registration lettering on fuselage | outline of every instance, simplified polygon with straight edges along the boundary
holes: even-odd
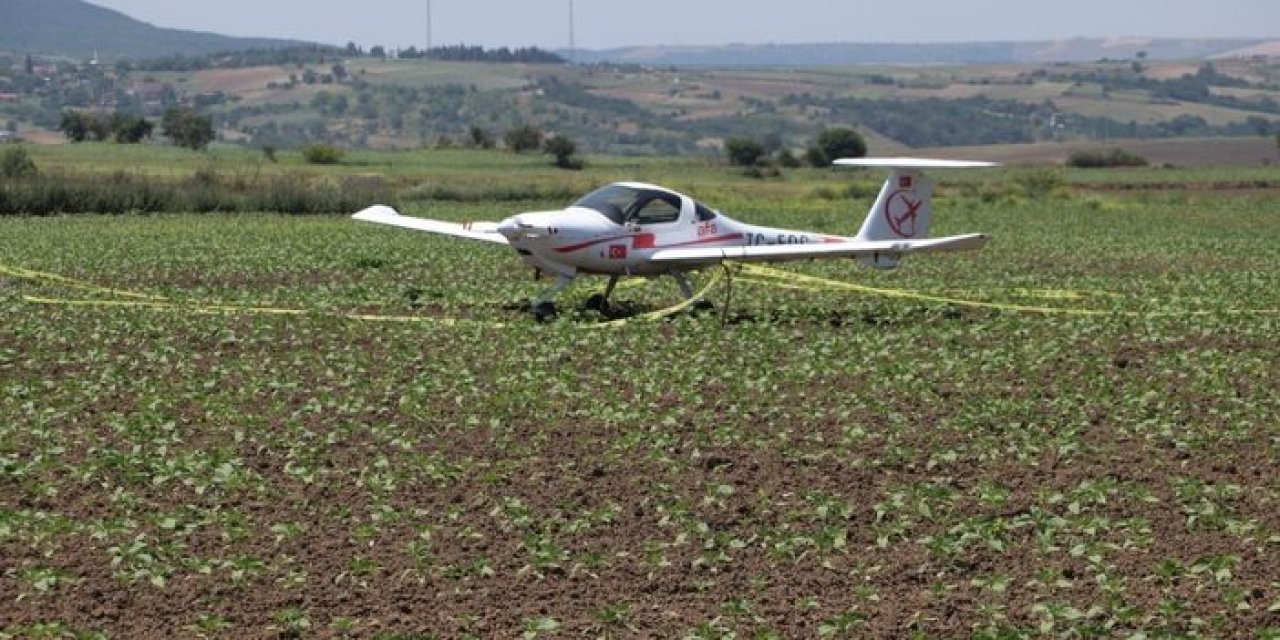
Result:
[[[747,246],[776,245],[791,245],[808,244],[813,241],[807,235],[779,233],[775,234],[759,233],[747,233],[745,236]]]

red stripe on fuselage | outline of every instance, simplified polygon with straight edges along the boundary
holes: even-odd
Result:
[[[737,240],[741,240],[744,235],[740,233],[735,233],[658,247],[655,242],[656,238],[654,234],[640,234],[629,236],[615,236],[562,247],[558,247],[553,250],[559,253],[570,253],[602,244],[623,240],[632,239],[632,249],[677,248]]]
[[[734,240],[740,240],[744,237],[742,233],[734,233],[725,235],[699,239],[699,240],[673,244],[662,247],[664,249],[673,248],[677,248],[716,243]]]
[[[626,240],[635,236],[616,236],[599,239],[583,243],[561,247],[556,247],[554,250],[559,253],[569,253],[577,251],[601,244],[605,243],[614,242],[621,240]]]

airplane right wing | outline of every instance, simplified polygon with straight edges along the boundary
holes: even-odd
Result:
[[[698,266],[728,261],[759,262],[775,262],[825,258],[875,258],[881,256],[898,256],[912,253],[974,250],[982,248],[992,237],[986,234],[970,234],[933,239],[861,242],[853,241],[818,244],[772,245],[695,248],[680,248],[659,250],[649,259],[653,262],[677,265]]]
[[[504,245],[508,245],[508,240],[497,231],[497,223],[487,222],[480,222],[464,225],[455,223],[404,216],[388,206],[378,205],[356,213],[352,218],[356,220],[439,234]]]

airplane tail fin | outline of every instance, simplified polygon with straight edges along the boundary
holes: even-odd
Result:
[[[887,168],[889,174],[874,204],[868,213],[857,236],[861,242],[928,239],[933,214],[932,203],[935,181],[924,173],[924,169],[995,167],[995,163],[907,158],[876,158],[872,159],[843,159],[835,161],[836,165],[842,166]],[[863,260],[870,266],[882,269],[897,268],[898,258],[885,255]]]

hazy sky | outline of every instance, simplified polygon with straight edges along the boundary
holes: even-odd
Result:
[[[576,0],[577,46],[597,49],[646,44],[686,44],[833,42],[945,42],[1133,36],[1176,37],[1280,37],[1280,0],[878,0]],[[231,35],[285,37],[341,44],[404,46],[426,44],[427,0],[369,0],[334,2],[330,0],[89,0],[159,26],[212,31]],[[432,0],[435,44],[567,47],[569,40],[569,0]]]

